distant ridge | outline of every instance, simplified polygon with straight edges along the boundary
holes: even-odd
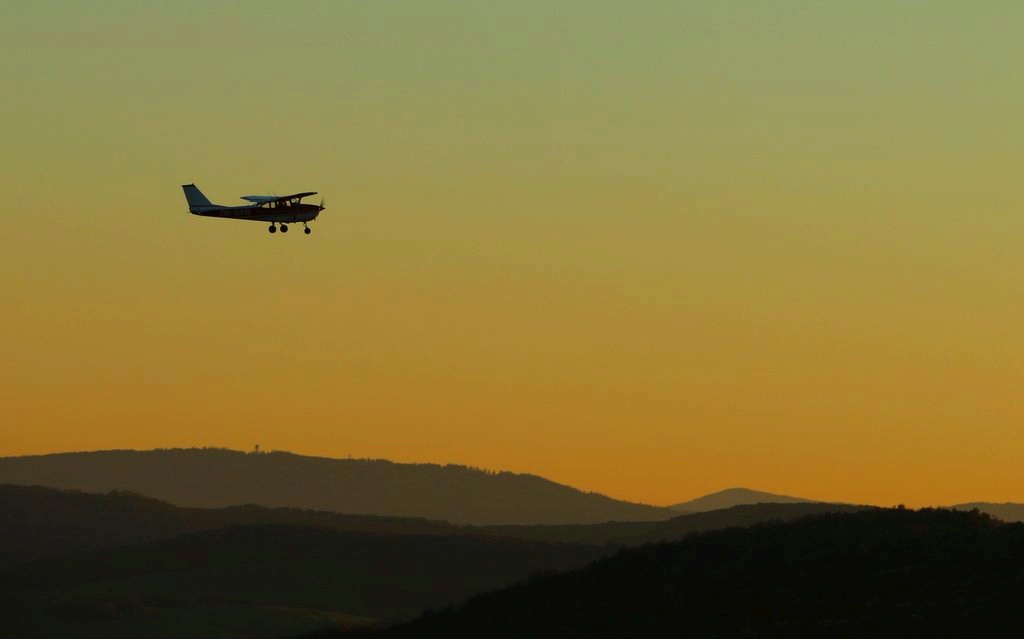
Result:
[[[816,502],[801,503],[764,503],[740,505],[718,510],[680,514],[666,521],[638,522],[609,522],[601,524],[579,525],[501,526],[479,527],[478,530],[504,537],[541,541],[552,541],[598,545],[615,545],[630,546],[662,541],[683,539],[689,534],[711,530],[750,526],[761,523],[787,521],[811,515],[842,512],[858,512],[871,509],[876,507]]]
[[[738,487],[715,492],[689,501],[668,506],[674,511],[695,513],[728,508],[735,506],[763,503],[814,503],[814,500],[775,494]]]
[[[1011,523],[1016,522],[1024,522],[1024,504],[1011,502],[1003,503],[979,502],[973,502],[951,506],[952,509],[964,511],[978,510],[1000,520]]]
[[[93,492],[133,491],[180,506],[216,508],[244,504],[301,508],[356,514],[425,518],[463,524],[559,524],[665,520],[677,514],[666,508],[620,501],[595,493],[588,493],[534,475],[487,471],[459,465],[403,464],[383,460],[335,459],[276,452],[255,454],[223,449],[165,449],[146,451],[120,450],[0,458],[0,483],[36,485]]]

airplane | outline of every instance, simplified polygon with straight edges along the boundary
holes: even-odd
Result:
[[[319,205],[301,203],[302,198],[318,194],[314,192],[306,192],[283,196],[250,195],[240,197],[251,204],[236,206],[225,206],[213,204],[194,184],[187,184],[182,186],[191,214],[200,216],[271,222],[268,231],[273,234],[278,231],[276,224],[280,224],[280,231],[285,234],[288,230],[288,223],[303,223],[305,235],[312,233],[307,223],[316,219],[325,208],[323,198]]]

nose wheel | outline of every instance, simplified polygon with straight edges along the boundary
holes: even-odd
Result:
[[[304,223],[304,232],[307,236],[308,235],[311,233],[311,230],[305,222]]]

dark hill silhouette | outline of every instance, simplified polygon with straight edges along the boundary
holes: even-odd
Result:
[[[282,524],[328,528],[343,531],[420,535],[481,535],[537,541],[577,543],[596,545],[621,545],[680,538],[692,532],[776,520],[786,520],[809,514],[853,508],[821,504],[762,504],[679,516],[664,522],[612,522],[601,524],[550,526],[460,526],[426,519],[355,515],[288,508],[271,508],[249,505],[219,509],[185,508],[133,493],[119,492],[96,494],[34,486],[0,485],[0,566],[54,555],[164,539],[187,533],[239,525]]]
[[[957,510],[978,510],[991,516],[1006,522],[1024,522],[1024,504],[1008,502],[1004,503],[974,502],[951,506]]]
[[[673,510],[680,512],[703,512],[713,510],[718,510],[735,506],[763,503],[815,503],[814,500],[775,494],[743,488],[730,488],[703,496],[689,501],[668,506]]]
[[[163,540],[34,561],[0,568],[0,606],[20,610],[29,627],[13,628],[0,618],[0,636],[95,637],[271,637],[293,634],[323,626],[328,618],[393,621],[412,618],[426,608],[441,606],[543,572],[579,567],[606,552],[594,546],[541,543],[470,536],[366,534],[311,527],[271,525],[237,526],[194,533]],[[270,613],[274,626],[263,626]]]
[[[164,539],[186,533],[238,525],[283,524],[312,526],[348,531],[405,534],[472,534],[476,529],[423,519],[354,515],[288,508],[269,508],[252,505],[234,506],[221,509],[184,508],[133,493],[117,492],[94,494],[35,486],[0,485],[0,565],[92,549]]]
[[[788,523],[706,533],[678,542],[647,545],[626,550],[573,572],[542,577],[475,598],[459,609],[425,614],[415,622],[374,633],[377,638],[546,637],[959,637],[1016,636],[1024,623],[1020,594],[1024,589],[1024,525],[1001,523],[979,512],[886,510],[812,516]]]
[[[684,514],[662,522],[609,522],[604,524],[532,526],[487,526],[480,529],[504,537],[544,541],[554,541],[603,545],[634,545],[662,541],[678,540],[692,533],[726,528],[748,526],[760,523],[776,521],[787,521],[809,515],[836,512],[854,512],[874,507],[809,502],[788,504],[762,503],[738,506],[712,511]]]
[[[46,486],[96,492],[123,490],[144,494],[181,506],[214,508],[247,503],[362,514],[426,518],[477,524],[533,524],[594,523],[615,520],[665,520],[676,514],[669,509],[620,501],[595,493],[588,493],[533,475],[486,471],[457,465],[400,464],[382,460],[329,459],[278,452],[255,454],[219,449],[175,449],[146,451],[107,451],[0,458],[0,483]]]

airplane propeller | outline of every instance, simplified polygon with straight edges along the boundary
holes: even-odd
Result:
[[[321,198],[321,200],[319,206],[320,210],[324,210],[325,208],[325,198]]]

